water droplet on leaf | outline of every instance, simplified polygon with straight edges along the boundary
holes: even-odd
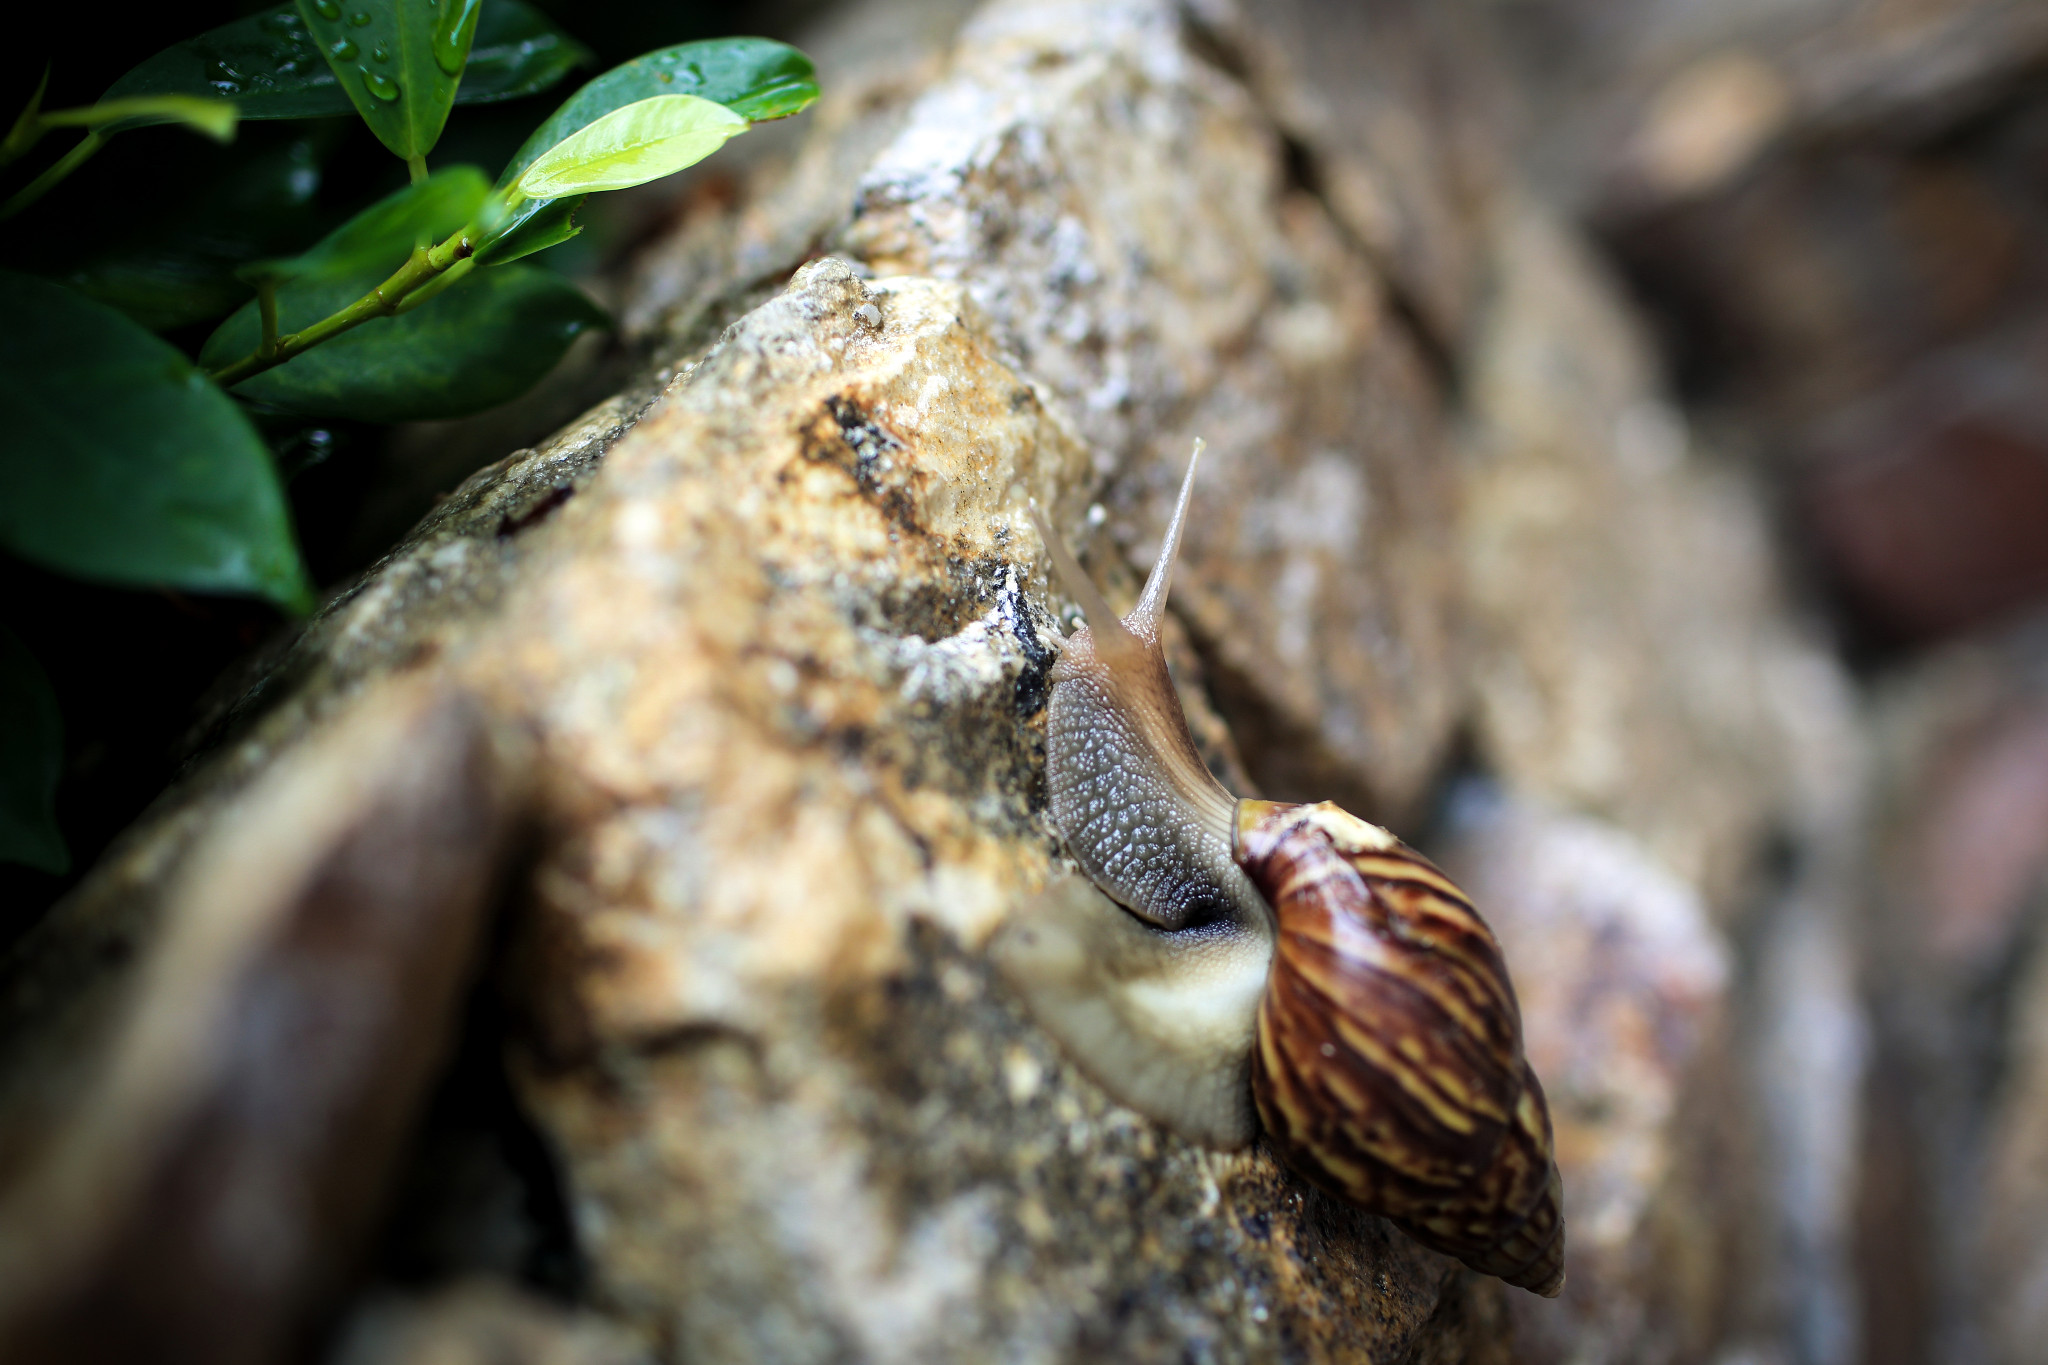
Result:
[[[349,23],[356,27],[367,27],[372,21],[372,16],[366,11],[359,10],[349,15]]]
[[[431,46],[435,62],[446,75],[459,76],[462,72],[468,55],[467,51],[480,13],[481,0],[453,0],[444,7],[440,7],[432,37]]]
[[[331,21],[338,20],[341,16],[340,7],[336,0],[314,0],[313,8],[322,18]]]
[[[329,50],[336,59],[345,61],[354,58],[358,51],[357,45],[347,38],[342,38],[333,43]]]
[[[372,58],[379,63],[388,63],[391,54],[388,48],[380,43],[371,51]]]
[[[399,84],[381,74],[359,65],[358,69],[365,87],[371,95],[382,101],[388,102],[397,100],[401,94]]]

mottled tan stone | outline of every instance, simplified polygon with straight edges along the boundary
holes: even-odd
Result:
[[[469,1281],[416,1297],[382,1296],[362,1305],[340,1331],[332,1365],[651,1365],[651,1357],[626,1335],[597,1315],[574,1311],[490,1281]]]
[[[1694,1138],[1702,1104],[1745,1116],[1750,1098],[1704,1070],[1720,978],[1713,933],[1659,939],[1636,911],[1725,902],[1773,821],[1804,831],[1826,785],[1805,728],[1838,717],[1829,670],[1785,626],[1751,495],[1676,439],[1642,340],[1564,230],[1511,198],[1471,126],[1440,124],[1419,101],[1446,50],[1380,11],[1363,149],[1348,146],[1341,59],[1212,4],[1019,0],[963,5],[847,6],[820,52],[829,100],[727,181],[706,178],[628,278],[627,319],[654,368],[571,430],[478,474],[234,696],[216,731],[233,738],[52,920],[53,973],[8,976],[8,1021],[60,1034],[65,1003],[123,987],[122,952],[145,958],[167,926],[157,888],[236,797],[399,669],[453,683],[532,736],[538,809],[502,973],[518,1089],[560,1161],[596,1312],[664,1360],[1520,1360],[1506,1290],[1307,1190],[1260,1152],[1197,1151],[1110,1103],[1027,1019],[981,960],[988,934],[1059,862],[1040,787],[1043,687],[1063,612],[1024,509],[1036,498],[1120,604],[1150,561],[1191,436],[1210,440],[1167,641],[1205,757],[1280,796],[1331,797],[1416,830],[1462,732],[1513,799],[1600,819],[1609,889],[1496,893],[1539,1064],[1554,1089],[1583,1291],[1525,1347],[1620,1352],[1671,1307],[1683,1346],[1714,1345],[1694,1239],[1715,1151]],[[498,1309],[420,1305],[421,1351],[493,1342]],[[1541,869],[1555,840],[1508,833],[1480,864]],[[1627,971],[1610,979],[1600,933],[1617,925]],[[1588,1009],[1618,1038],[1558,1032]]]
[[[1021,1341],[1045,1358],[1173,1357],[1197,1341],[1222,1358],[1257,1358],[1294,1339],[1323,1359],[1353,1348],[1390,1360],[1414,1340],[1457,1272],[1375,1222],[1305,1196],[1260,1156],[1210,1157],[1109,1105],[1023,1020],[974,951],[1015,901],[1049,874],[1056,845],[1036,795],[1044,677],[1053,633],[1039,548],[1022,513],[1032,497],[1077,525],[1068,489],[1086,484],[1085,449],[998,355],[963,288],[913,277],[862,284],[841,262],[821,262],[740,324],[609,457],[605,478],[547,529],[560,569],[531,583],[503,621],[504,647],[482,640],[470,655],[479,685],[535,701],[563,836],[540,866],[522,990],[537,1028],[522,1074],[539,1119],[562,1146],[602,1298],[665,1349],[690,1359],[991,1358]]]
[[[1732,963],[1700,897],[1627,834],[1601,821],[1549,811],[1475,783],[1456,796],[1443,864],[1475,899],[1513,964],[1527,1051],[1550,1103],[1569,1226],[1566,1293],[1556,1300],[1511,1296],[1519,1359],[1530,1362],[1650,1362],[1690,1358],[1716,1338],[1740,1218],[1730,1215],[1741,1191],[1704,1187],[1688,1128],[1706,1117],[1691,1099],[1726,1087],[1713,1069],[1726,1047]]]
[[[1639,837],[1725,914],[1771,818],[1788,816],[1825,777],[1810,772],[1845,711],[1834,667],[1787,623],[1759,508],[1738,474],[1693,450],[1682,416],[1661,395],[1639,331],[1585,250],[1539,210],[1525,204],[1501,226],[1496,289],[1475,341],[1460,536],[1476,650],[1477,730],[1485,756],[1512,789],[1562,806],[1599,814]]]
[[[919,272],[962,281],[1021,365],[1064,401],[1110,485],[1104,500],[1114,534],[1138,567],[1151,562],[1192,436],[1203,436],[1212,452],[1197,493],[1174,599],[1246,744],[1252,774],[1271,794],[1343,798],[1382,815],[1410,815],[1447,747],[1463,689],[1453,610],[1452,504],[1439,387],[1368,258],[1318,197],[1288,183],[1281,132],[1247,87],[1207,59],[1172,5],[1008,0],[984,8],[962,33],[953,68],[919,100],[862,180],[855,213],[838,244],[881,274]]]

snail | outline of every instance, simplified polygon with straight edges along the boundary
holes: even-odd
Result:
[[[1519,1010],[1498,943],[1465,896],[1439,869],[1387,831],[1326,803],[1299,805],[1233,798],[1199,758],[1165,664],[1159,629],[1202,447],[1197,441],[1160,554],[1133,612],[1119,620],[1035,505],[1031,510],[1059,578],[1086,615],[1053,666],[1047,730],[1047,778],[1052,816],[1086,878],[1061,877],[1005,924],[991,951],[1041,1023],[1112,1096],[1191,1139],[1223,1150],[1246,1146],[1261,1128],[1283,1164],[1328,1193],[1389,1219],[1423,1243],[1531,1292],[1554,1297],[1563,1286],[1562,1192],[1544,1093],[1523,1052]]]

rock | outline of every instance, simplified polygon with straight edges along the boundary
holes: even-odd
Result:
[[[332,1365],[649,1365],[650,1357],[619,1330],[596,1315],[572,1311],[490,1281],[461,1282],[429,1295],[376,1299],[362,1306],[344,1328]]]
[[[534,581],[502,626],[516,648],[476,647],[477,686],[536,700],[562,843],[542,861],[521,989],[536,1030],[520,1074],[538,1119],[562,1147],[600,1297],[668,1350],[703,1359],[978,1356],[1022,1338],[1049,1350],[1146,1357],[1177,1342],[1236,1356],[1284,1340],[1393,1358],[1418,1336],[1456,1275],[1448,1263],[1319,1200],[1272,1201],[1287,1183],[1263,1156],[1206,1157],[1104,1103],[995,988],[976,950],[1021,894],[1044,883],[1055,846],[1036,792],[1045,673],[1057,627],[1025,505],[1034,496],[1068,526],[1084,522],[1064,489],[1087,485],[1086,451],[1000,356],[964,289],[924,278],[863,282],[832,260],[805,267],[786,294],[747,317],[609,457],[604,483],[565,508],[550,531],[562,570]]]
[[[10,1006],[40,1028],[8,1061],[10,1177],[0,1216],[0,1344],[11,1362],[153,1358],[254,1362],[278,1358],[313,1332],[371,1236],[418,1102],[446,1057],[517,805],[517,759],[496,749],[479,709],[461,693],[427,683],[394,683],[262,776],[193,849],[165,900],[162,929],[145,948],[114,928],[90,948],[144,958],[125,991],[61,992],[66,957],[87,945],[47,933],[24,946],[43,969],[31,979],[17,969]],[[77,1057],[79,1033],[97,1036],[85,1060]],[[27,979],[48,992],[38,1001],[20,990]]]
[[[2042,780],[2048,717],[2042,628],[2039,622],[2007,636],[1950,647],[1887,680],[1872,705],[1877,757],[1865,886],[1864,967],[1876,1009],[1876,1073],[1867,1121],[1885,1161],[1867,1191],[1863,1256],[1871,1300],[1894,1335],[1966,1361],[2022,1360],[2032,1352],[2040,1277],[2048,1252],[2039,1230],[2048,1192],[2038,1160],[2043,1088],[2041,925],[2048,922],[2048,787]]]
[[[2004,1044],[2005,1062],[1986,1140],[1984,1184],[1981,1197],[1982,1223],[1967,1254],[1966,1274],[1976,1287],[1971,1297],[1988,1359],[2003,1365],[2019,1365],[2037,1355],[2043,1332],[2048,1329],[2048,1185],[2048,1029],[2048,953],[2036,948],[2015,992]],[[2026,909],[2035,929],[2048,918],[2048,866],[2037,865]]]
[[[1693,390],[1708,400],[1733,439],[1791,477],[1788,510],[1869,647],[1916,645],[2008,619],[2048,593],[2048,551],[2022,512],[2047,494],[2048,411],[2032,378],[2046,353],[2042,252],[2048,209],[2032,170],[2041,157],[2044,98],[2022,74],[2048,55],[2048,20],[2040,6],[2003,0],[1955,0],[1929,5],[1665,6],[1593,35],[1581,70],[1539,70],[1556,106],[1551,163],[1591,170],[1580,199],[1618,248],[1632,275],[1672,316]]]
[[[955,67],[917,101],[904,128],[867,171],[840,246],[883,275],[911,272],[962,280],[1018,363],[1062,399],[1110,486],[1106,512],[1134,564],[1150,563],[1191,437],[1207,439],[1214,457],[1198,490],[1175,599],[1253,761],[1252,775],[1274,795],[1344,795],[1363,808],[1412,813],[1447,746],[1459,698],[1457,637],[1447,628],[1455,585],[1439,387],[1368,260],[1317,196],[1289,186],[1283,139],[1252,93],[1208,59],[1172,6],[1011,0],[985,7],[962,33]]]
[[[345,1345],[359,1356],[557,1350],[596,1315],[657,1359],[1510,1360],[1524,1353],[1718,1350],[1753,1327],[1707,1306],[1727,1281],[1671,1247],[1727,1247],[1769,1235],[1747,1204],[1712,1205],[1724,1130],[1762,1122],[1726,1060],[1720,941],[1767,839],[1820,844],[1836,674],[1786,621],[1751,491],[1687,441],[1612,287],[1486,148],[1486,118],[1453,126],[1423,113],[1431,63],[1460,73],[1457,19],[1388,6],[1361,21],[1305,4],[1268,34],[1218,4],[1002,0],[977,8],[873,2],[833,16],[841,64],[809,137],[693,190],[679,228],[639,258],[628,312],[651,368],[568,431],[477,474],[291,644],[223,693],[210,755],[51,919],[43,956],[13,963],[6,988],[76,1001],[121,999],[144,961],[209,925],[207,907],[160,894],[252,797],[373,712],[394,673],[471,700],[491,732],[524,735],[524,839],[488,997],[513,1017],[464,1052],[497,1055],[552,1153],[584,1271],[574,1313],[514,1300],[414,1297]],[[1331,797],[1417,832],[1457,765],[1490,772],[1510,809],[1468,853],[1542,980],[1528,986],[1530,1037],[1560,1074],[1586,1298],[1516,1325],[1508,1292],[1284,1175],[1264,1152],[1201,1152],[1111,1104],[1027,1018],[982,956],[995,927],[1061,866],[1041,787],[1045,679],[1068,615],[1025,511],[1038,501],[1119,603],[1131,600],[1193,435],[1209,439],[1168,650],[1204,756],[1279,796]],[[25,1006],[9,1053],[91,1058],[94,1042]],[[1569,1029],[1589,1009],[1622,1035],[1604,1050]],[[334,1282],[305,1280],[290,1302],[345,1309]],[[1340,88],[1357,52],[1377,75],[1366,97]]]
[[[1459,536],[1474,637],[1477,732],[1486,757],[1512,788],[1563,807],[1598,813],[1642,838],[1665,863],[1727,913],[1770,821],[1790,815],[1807,756],[1840,715],[1840,697],[1825,686],[1833,667],[1786,622],[1756,501],[1736,472],[1693,451],[1684,418],[1659,392],[1639,333],[1594,264],[1544,213],[1525,203],[1503,218],[1497,243],[1496,290],[1476,330]]]
[[[1742,1221],[1711,1210],[1731,1192],[1709,1187],[1687,1128],[1707,1117],[1700,1098],[1720,1087],[1722,1101],[1740,1104],[1725,1076],[1732,963],[1699,895],[1621,831],[1588,818],[1558,815],[1475,782],[1454,795],[1443,863],[1482,908],[1514,969],[1528,1057],[1545,1084],[1568,1201],[1567,1292],[1552,1302],[1511,1295],[1520,1361],[1641,1362],[1691,1358],[1721,1334],[1728,1262],[1738,1251]]]

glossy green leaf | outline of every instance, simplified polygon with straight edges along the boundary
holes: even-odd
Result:
[[[159,331],[223,317],[252,295],[236,272],[253,259],[306,241],[320,225],[313,201],[323,178],[314,139],[299,138],[286,145],[236,159],[214,178],[199,182],[188,200],[117,245],[64,272],[61,279],[89,297],[116,307],[146,327]]]
[[[461,416],[511,400],[535,384],[561,357],[577,334],[607,322],[606,315],[565,279],[536,267],[514,266],[474,274],[417,310],[368,322],[238,385],[235,393],[275,409],[311,417],[341,417],[388,422]],[[346,306],[379,281],[366,274],[352,279],[300,280],[279,292],[280,326],[287,331],[301,328]],[[261,325],[253,303],[229,318],[207,343],[200,362],[214,369],[250,352],[258,343]]]
[[[494,219],[486,210],[485,228],[474,257],[482,265],[502,265],[558,244],[577,235],[583,229],[574,222],[574,214],[587,201],[587,195],[541,200],[533,200],[496,190],[504,214]]]
[[[241,271],[246,279],[330,281],[345,278],[352,283],[369,276],[355,296],[366,293],[399,268],[416,245],[436,243],[460,229],[478,213],[489,191],[482,172],[473,166],[452,166],[436,172],[428,179],[395,192],[352,217],[310,249],[294,257],[256,262]]]
[[[735,38],[688,43],[662,49],[620,65],[585,84],[527,139],[497,180],[510,214],[502,222],[488,224],[478,243],[477,260],[491,265],[510,261],[564,241],[578,231],[570,218],[582,199],[544,197],[522,200],[512,188],[539,159],[606,117],[635,104],[662,96],[687,95],[717,103],[753,122],[798,113],[818,96],[811,60],[797,49],[761,38]]]
[[[298,14],[356,110],[380,141],[396,156],[415,163],[433,148],[451,108],[480,12],[479,0],[298,0]]]
[[[542,156],[580,130],[629,105],[659,96],[689,95],[721,104],[750,121],[764,121],[797,113],[818,97],[811,60],[794,47],[760,38],[732,38],[687,43],[652,52],[616,67],[585,84],[528,138],[497,180],[501,186],[513,184]]]
[[[0,312],[9,323],[0,333],[0,546],[52,569],[99,581],[261,594],[295,609],[310,606],[311,591],[295,544],[281,488],[262,440],[239,408],[174,349],[112,309],[42,279],[0,271]]]
[[[595,61],[593,52],[557,28],[538,10],[518,0],[488,0],[478,25],[456,101],[459,106],[520,98],[551,88],[575,68]]]
[[[210,31],[158,53],[120,78],[104,98],[170,93],[213,95],[234,100],[245,119],[307,118],[346,115],[355,107],[294,5],[289,2]],[[476,25],[468,62],[453,102],[466,105],[520,98],[546,89],[592,58],[588,50],[557,28],[538,10],[521,0],[488,0]]]
[[[0,626],[0,792],[0,861],[20,863],[56,875],[69,870],[69,855],[55,819],[53,799],[62,768],[62,719],[52,687],[33,655],[12,633]]]
[[[532,199],[557,198],[572,194],[621,189],[662,178],[697,162],[749,127],[748,120],[720,104],[691,95],[665,95],[643,100],[611,112],[574,133],[541,155],[525,170],[513,188]]]

